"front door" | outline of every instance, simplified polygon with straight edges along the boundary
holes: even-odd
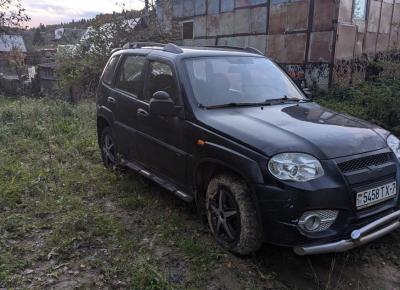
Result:
[[[179,89],[177,83],[176,74],[172,65],[166,61],[160,60],[150,60],[148,65],[145,88],[142,100],[144,102],[138,112],[139,126],[137,141],[137,155],[141,162],[145,164],[158,173],[172,180],[181,185],[185,183],[186,163],[187,155],[184,149],[182,140],[183,136],[182,132],[184,125],[184,119],[181,117],[167,117],[153,116],[149,114],[149,103],[153,94],[158,91],[166,91],[174,101],[177,107],[181,107],[182,103]]]
[[[136,143],[138,124],[138,117],[136,112],[142,103],[140,99],[143,95],[144,73],[146,58],[144,55],[125,55],[122,59],[119,66],[114,86],[112,99],[115,103],[116,110],[115,117],[115,125],[117,138],[118,151],[130,160],[137,160]]]

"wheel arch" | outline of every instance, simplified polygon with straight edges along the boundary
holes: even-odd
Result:
[[[209,155],[209,157],[200,158],[194,167],[193,176],[193,181],[192,181],[197,209],[202,215],[205,211],[205,195],[207,188],[207,186],[212,177],[221,173],[226,173],[238,176],[246,183],[254,199],[255,197],[251,184],[262,183],[264,182],[259,166],[256,161],[252,160],[241,154],[223,147],[217,145],[212,148],[213,149],[208,151],[213,153]],[[208,147],[211,144],[207,144]]]
[[[103,116],[99,115],[97,117],[97,129],[98,143],[100,146],[101,140],[101,135],[103,131],[106,127],[110,127],[111,126],[110,122]]]

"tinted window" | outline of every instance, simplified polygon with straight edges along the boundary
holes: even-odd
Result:
[[[122,65],[121,65],[119,70],[115,87],[119,89],[134,95],[140,97],[143,86],[143,79],[142,72],[144,65],[145,61],[145,57],[139,56],[127,56],[123,61]]]
[[[190,59],[185,61],[192,88],[195,96],[199,103],[206,106],[220,105],[233,102],[242,103],[258,103],[273,99],[286,97],[303,99],[304,98],[298,89],[283,71],[272,62],[265,58],[259,57],[199,57],[201,58]]]
[[[176,82],[172,70],[170,66],[166,64],[158,62],[150,62],[150,72],[149,83],[146,96],[146,101],[150,100],[155,92],[159,91],[163,91],[167,92],[177,105],[180,103],[176,87]]]
[[[104,72],[103,77],[103,81],[108,84],[111,84],[114,76],[115,69],[119,59],[119,56],[115,56],[111,58]]]

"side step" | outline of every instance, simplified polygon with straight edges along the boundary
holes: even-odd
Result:
[[[145,177],[153,181],[172,193],[179,198],[185,201],[186,202],[190,202],[194,201],[192,196],[187,194],[180,190],[174,185],[170,182],[166,181],[166,180],[159,177],[147,170],[143,168],[139,165],[125,160],[121,160],[121,164],[127,167]]]

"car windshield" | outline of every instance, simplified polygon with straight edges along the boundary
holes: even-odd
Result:
[[[207,107],[218,106],[226,104],[258,104],[279,99],[301,100],[305,99],[298,89],[289,78],[281,69],[268,59],[260,57],[236,56],[230,56],[228,57],[202,57],[185,60],[185,63],[195,97],[201,106]]]

